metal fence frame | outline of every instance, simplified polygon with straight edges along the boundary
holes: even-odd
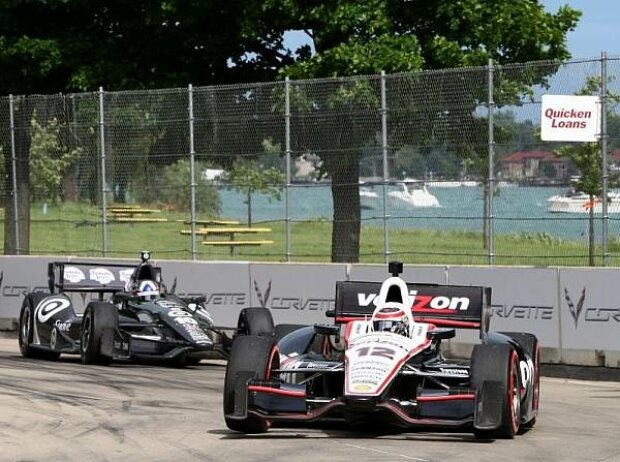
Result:
[[[603,266],[608,266],[609,217],[607,205],[608,178],[607,159],[607,118],[606,114],[607,102],[607,55],[603,52],[600,57],[600,74],[601,82],[600,95],[602,114],[600,139],[603,170],[602,174],[603,188],[602,213],[600,217],[602,232],[601,238]],[[387,187],[389,183],[388,158],[388,117],[390,110],[387,103],[386,92],[386,73],[382,72],[380,78],[380,104],[379,113],[381,121],[382,180],[381,185],[382,199],[383,253],[386,263],[390,258],[390,214],[387,202]],[[286,183],[284,187],[286,238],[285,260],[290,262],[293,258],[291,230],[291,209],[294,205],[290,196],[292,186],[291,161],[292,154],[291,141],[291,82],[287,76],[284,82],[284,131],[285,135],[284,148],[286,171]],[[107,196],[109,192],[106,175],[107,162],[106,151],[107,145],[105,111],[105,92],[101,86],[98,90],[98,115],[99,155],[101,174],[102,247],[101,252],[103,257],[108,256],[108,223],[106,219]],[[189,138],[189,149],[187,153],[190,163],[190,177],[191,204],[189,221],[191,225],[191,258],[196,261],[196,188],[194,122],[194,87],[190,84],[187,88],[187,119]],[[488,112],[488,171],[487,186],[491,192],[497,180],[494,170],[495,159],[494,116],[497,109],[494,99],[494,75],[496,67],[490,59],[487,68],[488,90],[488,100],[486,104]],[[13,169],[11,181],[14,212],[15,247],[20,255],[19,212],[17,204],[16,149],[13,95],[9,95],[11,157]],[[486,246],[488,264],[493,265],[495,261],[494,246],[494,234],[495,220],[492,195],[488,194],[487,215],[483,218],[488,230]]]

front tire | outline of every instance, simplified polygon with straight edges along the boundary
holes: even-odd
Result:
[[[482,344],[475,347],[472,356],[471,368],[472,386],[477,390],[481,388],[485,381],[495,382],[499,384],[500,394],[497,398],[501,408],[500,425],[495,429],[474,429],[475,437],[482,439],[513,439],[519,430],[521,413],[519,361],[517,351],[510,344]]]
[[[23,357],[35,359],[55,360],[59,358],[60,354],[59,352],[41,349],[32,345],[34,334],[34,315],[37,305],[46,297],[50,295],[46,293],[35,293],[26,295],[20,312],[19,323],[19,331],[18,342],[20,351]]]
[[[533,365],[532,390],[532,397],[530,403],[531,408],[529,414],[534,416],[528,421],[521,424],[521,429],[527,430],[533,428],[535,425],[538,412],[540,395],[540,345],[537,338],[534,334],[518,332],[499,332],[502,334],[514,340],[519,343],[527,355],[532,359]]]
[[[244,308],[239,314],[237,330],[238,335],[248,335],[273,337],[275,328],[272,316],[269,309],[261,307],[253,307],[251,308]]]
[[[280,366],[274,339],[270,337],[253,336],[238,336],[233,345],[227,365],[224,387],[223,405],[226,425],[232,430],[244,433],[262,433],[267,431],[269,427],[269,422],[249,414],[243,419],[231,418],[235,408],[235,388],[238,383],[238,373],[247,372],[251,373],[251,379],[260,380],[270,380],[272,370]]]
[[[81,359],[84,364],[107,364],[111,361],[111,357],[102,353],[104,351],[112,351],[112,344],[115,331],[118,325],[118,312],[116,307],[108,303],[99,302],[89,303],[84,313],[81,327],[80,344],[80,353]]]

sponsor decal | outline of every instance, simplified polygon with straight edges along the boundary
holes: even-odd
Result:
[[[553,316],[554,306],[520,305],[492,305],[493,315],[502,318],[529,320],[552,320]]]
[[[335,299],[314,298],[286,297],[271,296],[272,287],[272,281],[270,280],[264,293],[260,289],[256,280],[254,280],[254,287],[256,295],[261,306],[266,308],[288,310],[297,310],[302,311],[306,310],[311,311],[326,311],[334,308],[335,304]],[[271,297],[271,303],[269,302]]]
[[[420,336],[415,336],[411,338],[396,334],[384,332],[376,332],[356,338],[350,342],[346,352],[345,361],[345,393],[351,393],[369,395],[379,395],[387,385],[388,381],[397,373],[399,364],[416,351],[425,347],[429,342],[426,338],[427,325],[422,323],[423,329],[419,332]]]
[[[328,361],[307,361],[302,359],[297,361],[290,361],[286,364],[281,366],[282,369],[292,370],[301,369],[327,369],[331,370],[340,368],[342,364]]]
[[[573,302],[570,296],[566,287],[564,289],[565,297],[569,310],[574,322],[575,328],[577,328],[578,323],[580,314],[583,308],[586,292],[586,287],[583,288],[581,295],[576,305]]]
[[[468,376],[469,374],[468,370],[464,369],[452,368],[448,368],[440,367],[440,372],[447,375],[464,376]]]
[[[520,361],[520,368],[522,380],[522,384],[523,388],[527,388],[532,381],[534,376],[534,365],[532,360],[528,359],[527,361]]]
[[[71,321],[66,321],[56,320],[54,323],[55,328],[59,331],[63,332],[67,332],[70,330],[72,323]]]
[[[113,281],[115,281],[115,277],[113,273],[109,270],[105,268],[96,268],[89,270],[89,279],[99,282],[101,284],[108,284]]]
[[[468,297],[457,297],[435,296],[419,294],[417,290],[410,290],[410,294],[412,301],[412,312],[430,312],[435,313],[442,310],[465,311],[469,308],[470,300]],[[377,294],[369,293],[371,294],[358,293],[358,303],[360,307],[376,305],[378,298]]]
[[[70,306],[70,301],[64,298],[47,298],[37,305],[35,309],[37,319],[40,323],[44,323],[50,319],[51,317]]]
[[[124,269],[119,271],[119,280],[123,282],[127,283],[129,282],[134,271],[134,269]]]
[[[620,308],[598,307],[587,306],[585,302],[586,296],[586,287],[583,288],[578,299],[576,300],[571,297],[567,288],[565,286],[564,291],[564,297],[570,314],[573,320],[575,328],[578,328],[579,324],[582,320],[587,323],[597,322],[598,323],[603,323],[614,322],[620,324]]]
[[[71,266],[65,266],[63,273],[63,279],[72,283],[78,283],[82,281],[86,278],[85,274],[79,268]]]

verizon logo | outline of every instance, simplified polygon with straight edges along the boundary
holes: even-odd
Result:
[[[417,290],[411,290],[410,294],[412,302],[412,311],[443,310],[466,311],[469,307],[470,301],[469,297],[457,297],[435,296],[419,294]],[[376,304],[377,294],[370,294],[358,293],[358,303],[360,307],[369,306],[372,304]]]

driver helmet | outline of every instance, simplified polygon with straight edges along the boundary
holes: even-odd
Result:
[[[158,298],[160,294],[160,290],[159,286],[156,281],[152,280],[141,280],[135,282],[133,288],[132,293],[142,301],[150,301],[154,300]]]
[[[379,295],[375,300],[376,307],[372,317],[372,327],[375,332],[390,332],[405,336],[410,337],[413,330],[414,321],[411,313],[411,309],[413,301],[405,281],[398,277],[394,276],[385,280],[382,284]]]

